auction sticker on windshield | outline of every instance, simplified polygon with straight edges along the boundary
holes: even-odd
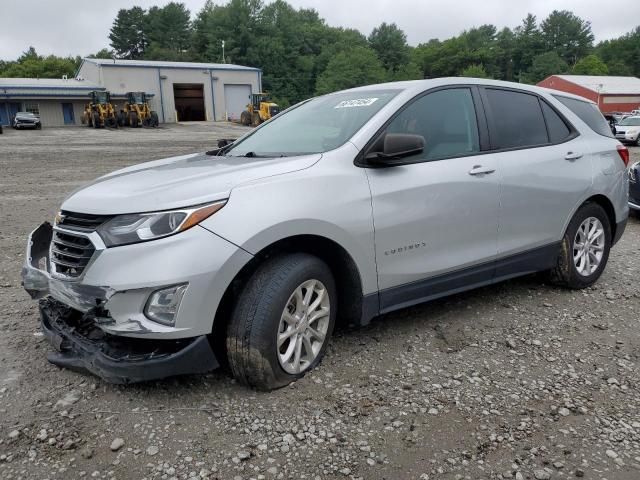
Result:
[[[338,109],[339,108],[343,108],[364,107],[369,106],[376,102],[379,98],[359,98],[361,99],[344,100],[337,104],[334,108]]]

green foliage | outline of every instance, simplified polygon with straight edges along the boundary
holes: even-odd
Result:
[[[432,39],[413,47],[407,45],[406,35],[397,24],[383,23],[373,30],[368,38],[356,30],[328,26],[314,9],[295,8],[284,0],[207,0],[202,9],[190,21],[190,13],[183,3],[172,1],[161,7],[121,9],[113,22],[109,36],[111,50],[103,49],[90,56],[95,57],[224,63],[234,63],[262,68],[263,89],[284,107],[319,93],[375,82],[405,80],[459,75],[535,83],[550,75],[566,73],[604,75],[640,75],[640,27],[619,38],[602,42],[595,47],[590,23],[568,11],[554,11],[540,22],[534,15],[528,14],[517,27],[498,30],[494,25],[475,26],[445,40]],[[79,58],[41,57],[31,47],[17,61],[0,61],[0,76],[57,77],[75,74]]]
[[[130,9],[120,9],[110,31],[109,38],[113,49],[119,58],[130,59],[141,59],[149,42],[145,31],[147,19],[145,11],[140,7],[134,7]]]
[[[537,83],[551,75],[568,73],[569,66],[556,52],[552,51],[538,55],[534,58],[531,67],[521,80],[525,83]]]
[[[483,65],[479,64],[471,65],[462,70],[460,76],[464,77],[479,78],[489,78],[489,77]]]
[[[190,46],[191,32],[190,12],[183,3],[171,2],[163,7],[151,7],[146,14],[144,31],[148,38],[150,47],[155,47],[156,51],[165,52],[169,55],[176,53],[185,53]],[[144,57],[147,58],[146,52]]]
[[[629,75],[640,76],[640,26],[629,33],[617,39],[605,41],[599,44],[596,49],[596,53],[608,66],[611,75]]]
[[[590,22],[583,20],[572,13],[568,11],[560,11],[554,10],[541,24],[541,35],[546,52],[556,52],[568,65],[574,65],[578,60],[591,52],[593,48],[594,35],[593,35]]]
[[[392,74],[408,64],[410,50],[406,40],[406,35],[395,23],[389,24],[383,22],[380,26],[374,29],[368,38],[369,45],[376,53],[386,70]]]
[[[0,77],[9,77],[14,78],[18,77],[35,78],[61,78],[64,74],[73,79],[81,61],[80,57],[57,57],[52,55],[44,57],[37,54],[34,47],[30,47],[15,61],[3,62],[0,66]]]
[[[96,58],[105,59],[112,58],[115,56],[115,52],[112,50],[105,48],[104,48],[94,54],[91,54],[87,55],[87,58]]]
[[[386,77],[385,69],[373,50],[366,47],[356,47],[340,52],[330,60],[325,70],[318,78],[316,86],[316,94],[323,94],[338,90],[371,84],[378,83],[384,81]]]
[[[585,57],[579,60],[572,69],[572,73],[578,75],[608,75],[609,71],[607,65],[597,56],[592,54]]]

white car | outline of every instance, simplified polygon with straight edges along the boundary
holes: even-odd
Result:
[[[630,143],[640,147],[640,115],[623,118],[615,127],[615,138],[624,143]]]

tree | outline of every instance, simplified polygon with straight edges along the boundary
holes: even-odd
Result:
[[[156,50],[170,52],[170,54],[179,53],[184,53],[190,46],[190,42],[192,34],[191,29],[190,12],[183,3],[171,2],[161,8],[157,7],[151,7],[147,13],[145,21],[146,31],[150,46],[153,46]]]
[[[611,75],[631,75],[640,76],[640,27],[636,27],[633,31],[616,39],[608,40],[600,43],[596,48],[596,53],[608,66]]]
[[[463,77],[482,78],[490,78],[482,64],[475,64],[465,68],[459,75]]]
[[[328,93],[338,90],[377,83],[384,81],[386,76],[385,69],[375,53],[372,49],[364,47],[356,47],[342,52],[341,52],[331,59],[325,70],[318,78],[316,85],[316,94],[323,94]]]
[[[607,65],[596,55],[591,54],[585,57],[578,61],[574,67],[571,72],[577,75],[608,75],[609,71]]]
[[[394,23],[391,24],[383,23],[374,29],[368,38],[369,45],[376,53],[386,70],[390,72],[395,72],[408,63],[409,59],[409,47],[407,43],[405,33]]]
[[[130,9],[120,9],[112,26],[110,31],[109,38],[111,42],[111,46],[119,58],[128,59],[138,59],[142,58],[148,43],[145,30],[146,14],[142,8],[138,7],[133,7]]]
[[[542,35],[538,27],[536,17],[529,13],[520,26],[516,27],[514,31],[515,38],[514,43],[513,64],[514,76],[518,78],[532,66],[533,59],[544,51],[544,47]]]
[[[536,83],[552,75],[568,73],[569,67],[568,65],[557,53],[552,51],[536,56],[533,60],[532,66],[526,74],[524,75],[522,80],[527,83]]]
[[[594,35],[593,35],[590,22],[584,20],[568,11],[560,11],[554,10],[541,24],[542,39],[544,44],[545,50],[549,52],[556,52],[568,65],[574,65],[581,58],[590,53],[593,48]]]
[[[62,76],[73,77],[79,66],[81,60],[80,57],[59,57],[51,55],[46,57],[38,55],[33,46],[26,51],[16,61],[4,62],[0,67],[0,77],[51,78],[61,78]]]
[[[104,48],[99,51],[93,54],[91,54],[87,55],[87,58],[94,58],[107,59],[112,58],[115,56],[115,52],[112,50],[105,48]]]

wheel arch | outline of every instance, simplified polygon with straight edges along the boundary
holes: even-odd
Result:
[[[616,237],[618,225],[616,218],[616,212],[612,201],[604,194],[595,194],[586,198],[575,206],[571,214],[565,222],[562,233],[564,235],[571,221],[579,209],[584,205],[588,203],[595,203],[602,207],[605,211],[609,220],[612,238],[615,239]]]
[[[597,204],[602,207],[605,211],[610,222],[611,234],[612,238],[616,238],[616,230],[618,226],[616,220],[616,213],[613,204],[609,198],[602,194],[597,194],[590,197],[583,202],[580,206],[581,206],[587,203],[593,203]]]
[[[219,304],[214,317],[212,333],[212,339],[217,352],[222,352],[227,327],[233,307],[244,286],[250,277],[265,260],[272,257],[289,253],[307,253],[318,257],[328,265],[334,277],[338,294],[338,316],[336,320],[336,326],[345,326],[351,324],[360,324],[367,321],[372,315],[367,312],[371,309],[365,303],[361,273],[354,259],[345,248],[335,241],[323,236],[312,234],[300,234],[282,238],[262,248],[236,275],[226,289]]]

